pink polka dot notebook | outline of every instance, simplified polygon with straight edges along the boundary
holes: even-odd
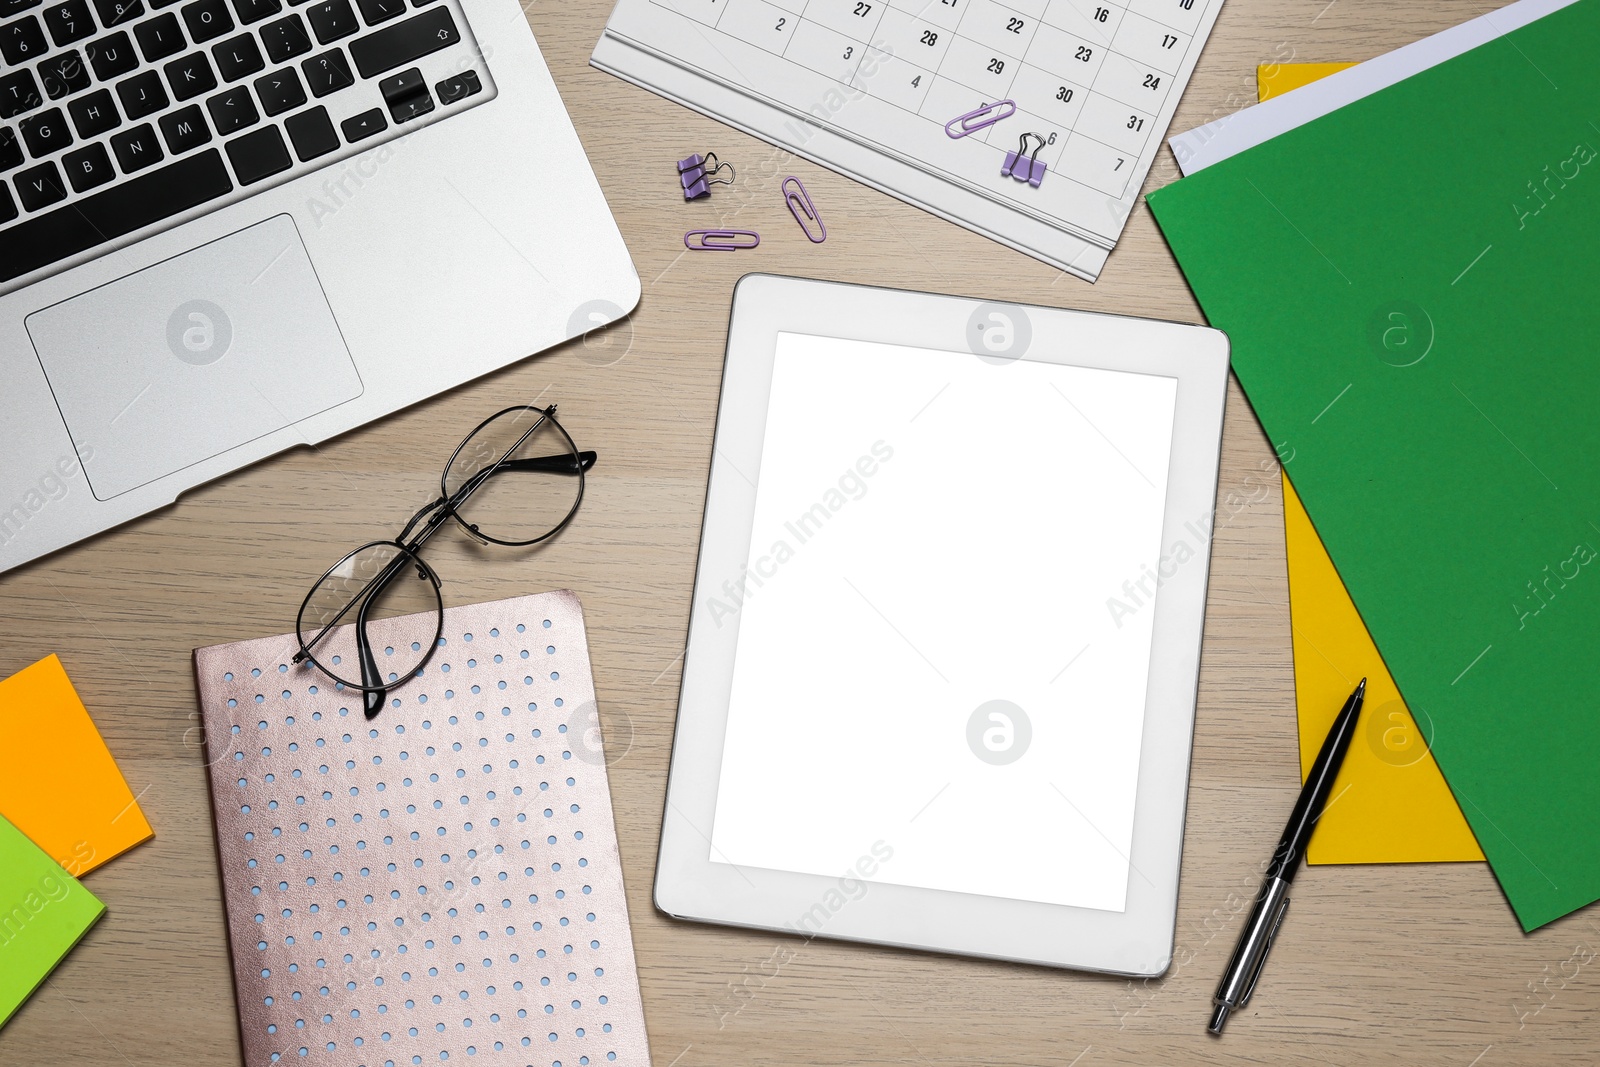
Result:
[[[649,1054],[581,607],[571,592],[556,592],[446,610],[439,647],[417,674],[395,685],[375,719],[365,719],[360,697],[309,665],[292,663],[299,642],[289,635],[198,649],[194,652],[245,1063],[399,1067],[437,1064],[536,1067],[649,1067]],[[372,622],[375,644],[402,631],[405,619]]]

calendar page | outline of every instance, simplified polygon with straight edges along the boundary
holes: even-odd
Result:
[[[1092,281],[1096,278],[1131,212],[1180,96],[1218,14],[1219,0],[796,0],[620,0],[594,53],[593,64]],[[966,137],[948,137],[947,122],[1002,99],[1015,102],[1015,114]],[[1047,168],[1038,186],[1001,174],[1006,154],[1017,150],[1026,133],[1025,154]]]

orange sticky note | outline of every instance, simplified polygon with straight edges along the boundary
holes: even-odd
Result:
[[[152,828],[55,654],[0,682],[0,813],[73,876],[80,876],[153,836]]]

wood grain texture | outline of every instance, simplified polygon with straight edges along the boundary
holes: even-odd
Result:
[[[575,437],[601,454],[581,516],[562,538],[532,553],[490,552],[444,535],[428,551],[456,605],[565,587],[582,596],[613,771],[615,805],[656,1067],[883,1064],[1422,1064],[1454,1067],[1599,1061],[1600,915],[1584,911],[1525,937],[1483,864],[1313,868],[1301,874],[1282,936],[1254,1001],[1218,1042],[1203,1033],[1210,995],[1298,781],[1280,493],[1269,446],[1236,385],[1230,389],[1179,908],[1176,964],[1164,979],[1140,982],[678,924],[652,910],[651,888],[731,287],[741,272],[760,270],[1192,321],[1202,317],[1142,203],[1097,286],[1078,280],[587,67],[609,9],[604,0],[536,0],[527,12],[645,282],[639,311],[601,338],[565,346],[314,449],[296,450],[193,493],[168,510],[0,578],[0,674],[59,652],[156,829],[156,839],[88,878],[111,911],[0,1035],[0,1066],[238,1064],[239,1045],[190,665],[192,647],[287,630],[308,580],[341,551],[397,527],[429,490],[450,447],[487,411],[540,396],[557,400]],[[1258,62],[1365,59],[1494,8],[1497,0],[1228,0],[1173,124],[1183,130],[1251,103]],[[710,147],[740,167],[740,185],[688,206],[674,189],[671,161]],[[758,252],[686,257],[681,233],[709,217],[764,233]],[[828,220],[829,241],[813,248],[783,211],[776,187],[786,173],[800,174]],[[1146,188],[1177,177],[1165,149]]]

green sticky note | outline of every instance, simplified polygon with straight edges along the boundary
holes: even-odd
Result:
[[[0,1026],[4,1025],[68,952],[106,911],[103,904],[4,817],[0,817]]]
[[[1531,930],[1600,897],[1600,567],[1600,189],[1600,68],[1592,53],[1600,35],[1600,0],[1583,1],[1151,194],[1149,204],[1211,323],[1232,337],[1233,366],[1521,924]]]

